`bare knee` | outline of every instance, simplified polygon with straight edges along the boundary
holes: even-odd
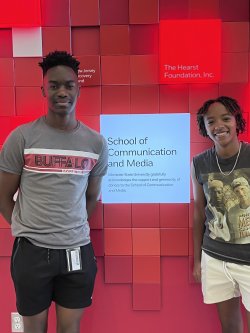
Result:
[[[80,323],[73,323],[69,325],[61,324],[62,323],[57,323],[57,333],[80,333]]]
[[[62,321],[58,320],[57,323],[57,333],[80,333],[80,320],[68,321]]]

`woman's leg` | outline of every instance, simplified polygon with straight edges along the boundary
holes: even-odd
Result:
[[[222,329],[222,333],[243,333],[243,323],[239,297],[235,297],[235,298],[230,299],[216,304]]]

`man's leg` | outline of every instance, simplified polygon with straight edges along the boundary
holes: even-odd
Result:
[[[57,333],[80,333],[80,324],[81,318],[83,314],[84,309],[71,309],[65,308],[57,304],[56,304],[57,324]]]
[[[23,316],[24,328],[24,333],[45,333],[47,332],[48,320],[48,310],[46,310],[36,315],[30,316]]]
[[[222,333],[243,333],[243,323],[240,305],[240,300],[239,296],[234,298],[230,299],[216,304],[222,329]]]

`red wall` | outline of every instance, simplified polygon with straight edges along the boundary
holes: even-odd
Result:
[[[191,157],[211,144],[199,135],[196,126],[195,114],[197,109],[206,99],[226,94],[239,100],[245,111],[245,117],[248,121],[249,102],[249,0],[243,0],[77,0],[35,0],[32,7],[29,0],[22,0],[22,8],[29,12],[27,27],[20,19],[18,1],[8,1],[11,5],[11,15],[8,6],[1,1],[0,12],[8,11],[8,22],[0,23],[0,148],[9,132],[18,125],[43,114],[47,108],[39,90],[43,79],[37,63],[43,55],[54,49],[67,49],[81,60],[81,69],[95,69],[93,76],[85,79],[77,109],[78,117],[88,125],[99,130],[99,114],[150,113],[168,113],[191,112]],[[203,305],[200,286],[193,283],[191,274],[192,258],[192,199],[190,204],[142,204],[104,205],[100,202],[91,223],[93,241],[98,260],[99,271],[95,289],[93,306],[87,310],[82,323],[82,332],[97,333],[154,332],[170,332],[215,333],[220,331],[214,306]],[[159,19],[222,19],[221,78],[220,83],[159,85],[158,53]],[[0,217],[0,332],[11,333],[10,313],[16,311],[14,293],[9,271],[11,246],[13,242],[8,225]],[[55,313],[52,307],[49,333],[55,332]],[[247,140],[248,132],[242,138]],[[178,134],[178,123],[175,128]]]

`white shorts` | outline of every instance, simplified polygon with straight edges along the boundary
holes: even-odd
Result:
[[[221,302],[232,298],[242,296],[242,301],[247,311],[250,311],[250,265],[243,265],[227,262],[213,258],[202,251],[201,270],[202,289],[204,301],[204,303],[209,304]]]

